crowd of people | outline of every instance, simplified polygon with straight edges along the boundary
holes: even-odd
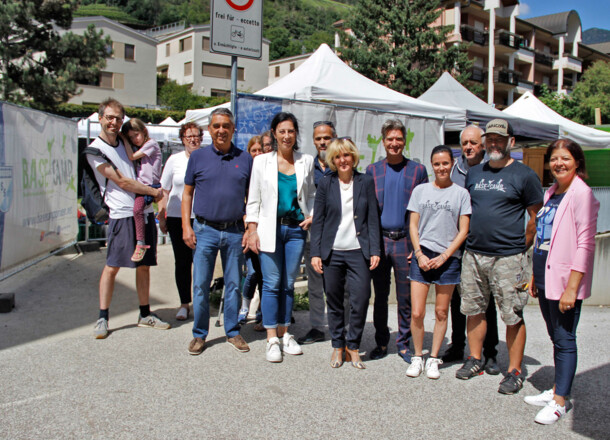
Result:
[[[369,361],[386,357],[389,349],[388,304],[392,270],[395,278],[398,319],[396,352],[408,365],[406,376],[438,379],[442,362],[464,361],[455,376],[465,381],[484,373],[498,375],[496,305],[505,324],[509,364],[497,391],[503,394],[517,394],[523,386],[522,364],[526,339],[523,310],[530,296],[538,299],[554,350],[555,376],[553,387],[538,395],[525,397],[526,403],[543,407],[534,418],[537,423],[553,424],[571,408],[569,396],[576,369],[576,330],[584,298],[590,297],[598,204],[586,182],[585,157],[578,143],[558,139],[547,148],[546,161],[556,182],[544,195],[538,175],[509,155],[515,141],[510,123],[501,119],[491,120],[484,129],[472,125],[460,132],[461,154],[455,158],[451,148],[441,144],[431,151],[432,182],[424,165],[404,157],[407,130],[402,122],[391,118],[380,127],[386,157],[368,166],[364,174],[357,170],[361,155],[351,137],[338,137],[333,121],[319,121],[312,124],[316,158],[300,152],[299,122],[293,114],[282,111],[274,116],[269,131],[251,139],[246,152],[234,146],[235,119],[228,109],[213,110],[207,128],[213,144],[201,147],[202,128],[188,122],[179,129],[184,151],[170,156],[161,175],[157,145],[149,139],[144,123],[131,119],[120,132],[125,111],[118,101],[110,99],[99,105],[101,135],[92,143],[111,159],[115,167],[98,156],[87,155],[110,210],[107,260],[100,279],[100,312],[93,334],[100,340],[108,336],[109,309],[116,275],[121,267],[135,268],[140,311],[138,326],[167,329],[171,326],[149,310],[150,266],[156,265],[156,227],[151,201],[158,201],[160,230],[170,234],[175,260],[175,276],[180,302],[176,320],[189,319],[192,299],[193,327],[188,353],[199,356],[206,348],[210,315],[209,297],[216,259],[220,251],[224,282],[224,328],[228,344],[243,353],[251,349],[239,332],[248,315],[255,290],[259,287],[261,324],[267,335],[265,358],[272,363],[282,362],[284,355],[303,355],[302,345],[324,341],[326,322],[331,342],[330,367],[339,369],[346,361],[359,370],[366,367],[360,351],[370,298],[374,290],[373,319],[376,346],[367,351]],[[311,330],[299,338],[291,333],[295,282],[304,256],[307,267]],[[430,285],[435,284],[435,323],[428,357],[424,349],[424,318]],[[440,355],[450,313],[452,326],[451,345]],[[469,356],[463,360],[467,340]]]

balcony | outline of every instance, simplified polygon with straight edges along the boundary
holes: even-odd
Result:
[[[479,30],[471,26],[467,25],[461,25],[460,29],[462,38],[463,41],[472,42],[485,47],[488,43],[488,32]]]
[[[525,80],[519,78],[518,80],[517,89],[517,93],[519,94],[523,94],[528,91],[532,93],[535,93],[535,85],[533,82]]]
[[[574,72],[578,73],[582,73],[582,59],[573,55],[568,53],[564,53],[563,56],[555,60],[553,66],[553,70],[558,70],[560,66],[565,70]]]
[[[554,59],[554,57],[548,54],[538,51],[534,51],[535,57],[535,63],[539,66],[543,66],[551,68],[553,67]]]
[[[470,71],[471,75],[469,79],[476,82],[485,83],[487,80],[488,70],[487,68],[477,67],[472,67]]]
[[[499,53],[511,53],[516,51],[523,47],[527,47],[527,40],[522,37],[521,36],[499,28],[495,34],[495,41],[496,51]]]
[[[512,87],[519,85],[520,78],[522,74],[518,71],[512,70],[505,68],[501,68],[501,69],[494,71],[494,83],[507,85]]]

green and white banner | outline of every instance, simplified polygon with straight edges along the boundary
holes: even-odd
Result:
[[[77,217],[77,124],[71,120],[46,113],[0,102],[0,277],[75,240],[78,232]]]

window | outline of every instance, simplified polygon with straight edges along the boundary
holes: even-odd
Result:
[[[170,48],[170,43],[167,43],[165,47],[166,49],[165,54],[167,58],[168,55],[169,57],[171,53]]]
[[[230,79],[231,77],[231,67],[223,65],[208,63],[203,62],[202,65],[202,75],[205,76],[217,78]],[[238,66],[238,72],[237,79],[243,81],[245,76],[244,68]]]
[[[187,62],[185,63],[184,64],[184,74],[185,76],[189,76],[192,75],[192,62]]]
[[[295,70],[295,63],[290,63],[290,67],[289,71],[292,72]]]
[[[111,43],[107,45],[106,44],[105,49],[106,53],[109,58],[112,58],[113,56],[113,43]]]
[[[211,97],[217,97],[230,98],[230,91],[219,89],[211,89],[210,94]]]
[[[135,46],[131,44],[125,44],[125,48],[124,52],[125,56],[125,60],[128,60],[135,61]]]
[[[167,78],[168,76],[168,66],[166,65],[167,66],[159,67],[157,71],[158,75]]]
[[[210,51],[210,38],[205,36],[203,36],[202,39],[202,49],[205,51]]]
[[[113,88],[116,89],[124,89],[124,74],[120,73],[114,73],[113,76]]]
[[[99,86],[103,88],[112,88],[113,86],[113,74],[110,72],[100,72],[100,79]]]
[[[179,42],[179,52],[182,52],[193,49],[192,48],[192,37],[186,37],[188,38],[181,39]]]
[[[275,76],[276,78],[280,76],[280,66],[276,66],[275,69]]]

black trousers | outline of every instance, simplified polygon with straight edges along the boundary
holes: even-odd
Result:
[[[182,222],[181,218],[175,217],[167,217],[166,222],[171,241],[175,260],[175,279],[180,298],[181,304],[187,304],[191,303],[193,250],[186,245],[183,240],[183,235]]]
[[[360,249],[346,251],[333,251],[328,259],[323,262],[323,274],[326,297],[329,330],[333,348],[342,348],[346,346],[351,350],[359,349],[366,321],[366,316],[371,293],[371,274],[369,268],[369,261],[365,259]],[[346,278],[349,286],[349,302],[350,306],[349,325],[347,333],[344,315],[344,298]]]
[[[451,326],[452,330],[451,341],[452,346],[458,349],[464,349],[466,342],[466,316],[461,313],[460,308],[461,298],[459,285],[457,285],[452,296],[450,309],[451,317]],[[484,340],[483,349],[483,354],[486,359],[497,357],[497,349],[496,347],[499,342],[497,320],[497,315],[494,297],[492,293],[489,304],[485,314],[487,323],[487,332]]]

